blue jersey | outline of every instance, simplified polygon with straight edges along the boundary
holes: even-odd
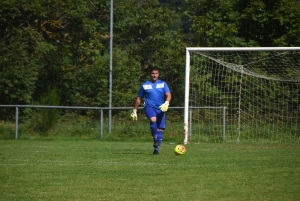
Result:
[[[168,85],[163,81],[158,79],[155,83],[153,83],[149,81],[144,82],[140,88],[138,93],[138,97],[144,98],[144,107],[148,106],[159,109],[159,106],[163,104],[165,101],[165,94],[169,92],[170,92]]]

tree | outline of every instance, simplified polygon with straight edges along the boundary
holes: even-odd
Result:
[[[3,104],[28,104],[32,99],[32,94],[34,93],[39,72],[44,67],[44,62],[40,62],[44,55],[54,50],[54,47],[46,43],[44,39],[32,24],[30,20],[26,18],[30,13],[25,8],[26,5],[16,2],[3,1],[0,10],[1,19],[0,21],[1,37],[0,42],[1,46],[0,59],[0,71],[1,75],[0,80],[0,102]]]
[[[183,67],[186,44],[183,41],[184,37],[180,30],[172,30],[171,28],[173,24],[178,22],[179,18],[175,13],[167,8],[159,7],[158,1],[156,0],[143,1],[139,3],[134,0],[127,1],[123,1],[119,4],[115,4],[114,41],[119,47],[127,52],[130,60],[139,62],[139,69],[133,69],[139,72],[139,77],[132,77],[132,81],[136,82],[136,91],[137,91],[140,83],[149,77],[147,69],[150,66],[154,65],[161,68],[162,75],[162,79],[168,82],[173,94],[179,99],[174,99],[171,104],[178,105],[183,105],[183,87],[184,79],[182,79],[184,75],[184,65]]]
[[[270,1],[263,0],[259,1],[248,1],[246,4],[248,6],[241,6],[240,12],[242,16],[241,19],[241,25],[239,33],[239,37],[243,37],[247,42],[251,41],[255,41],[258,46],[298,46],[300,43],[299,35],[300,33],[300,4],[295,0],[282,0]],[[240,1],[238,5],[245,4],[245,1]]]
[[[3,0],[1,4],[0,12],[1,16],[0,21],[1,31],[1,62],[0,70],[3,75],[0,79],[1,87],[0,93],[3,104],[29,104],[33,101],[37,101],[45,89],[57,88],[62,91],[61,96],[62,105],[99,106],[107,106],[109,90],[108,70],[109,64],[109,17],[110,5],[108,0],[80,1],[69,0],[65,1],[57,0],[48,0],[32,1],[25,3]],[[179,75],[183,75],[184,71],[182,64],[184,57],[184,44],[182,40],[183,35],[177,30],[172,30],[172,24],[177,23],[178,19],[176,13],[166,8],[160,8],[157,0],[144,1],[128,0],[120,0],[115,3],[114,12],[114,42],[113,77],[113,106],[131,106],[141,80],[149,78],[145,70],[150,65],[156,65],[162,68],[163,75],[172,87],[183,82]],[[181,87],[174,87],[174,93]]]
[[[65,100],[65,104],[77,103],[80,98],[74,100],[67,99],[76,92],[80,93],[86,90],[82,85],[77,88],[72,88],[72,83],[77,81],[76,72],[91,68],[107,68],[107,66],[103,66],[103,55],[105,55],[105,44],[107,40],[107,29],[109,22],[109,6],[106,0],[100,1],[77,1],[71,0],[65,1],[49,0],[31,1],[26,3],[15,1],[9,1],[5,0],[1,2],[0,11],[1,16],[0,21],[1,35],[0,73],[1,71],[0,86],[1,102],[4,104],[29,104],[32,100],[36,100],[42,92],[42,91],[50,86],[59,88],[64,91],[62,100]],[[102,82],[101,86],[107,86],[107,80],[100,78],[97,81]]]
[[[189,17],[190,28],[195,37],[189,42],[195,45],[193,46],[212,47],[255,46],[294,46],[299,45],[299,37],[297,37],[300,33],[299,25],[300,21],[300,4],[295,0],[279,0],[270,2],[266,0],[248,1],[241,0],[227,1],[228,0],[222,1],[214,0],[210,1],[206,0],[187,0],[184,14]]]

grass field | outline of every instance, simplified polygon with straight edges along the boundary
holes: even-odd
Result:
[[[239,144],[226,143],[204,144],[191,144],[186,146],[188,152],[182,156],[177,156],[172,152],[175,145],[168,142],[163,143],[159,155],[152,155],[152,142],[112,142],[92,140],[0,140],[0,200],[6,201],[15,200],[30,201],[43,200],[125,200],[152,201],[156,200],[177,201],[185,200],[189,201],[212,200],[270,200],[274,201],[299,200],[300,196],[300,150],[299,146]]]

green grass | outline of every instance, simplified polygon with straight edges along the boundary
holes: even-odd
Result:
[[[176,156],[173,152],[175,145],[165,141],[160,149],[161,154],[157,156],[152,155],[152,142],[121,142],[90,140],[0,140],[0,200],[8,201],[13,200],[31,201],[38,200],[136,200],[140,201],[169,200],[175,201],[187,200],[191,201],[208,200],[286,200],[298,200],[300,196],[300,148],[296,146],[218,143],[212,144],[190,144],[186,146],[188,152],[182,156]]]

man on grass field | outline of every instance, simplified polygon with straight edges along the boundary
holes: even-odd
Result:
[[[146,116],[150,122],[150,126],[151,134],[153,138],[154,142],[154,149],[153,154],[155,155],[159,154],[159,148],[161,144],[166,122],[166,115],[165,113],[168,109],[169,104],[171,100],[171,94],[167,83],[159,79],[158,80],[159,74],[159,69],[156,67],[152,67],[150,70],[150,79],[142,84],[138,92],[138,96],[135,101],[134,106],[133,112],[132,112],[131,116],[133,120],[137,120],[137,110],[143,98],[144,100],[144,111]]]

